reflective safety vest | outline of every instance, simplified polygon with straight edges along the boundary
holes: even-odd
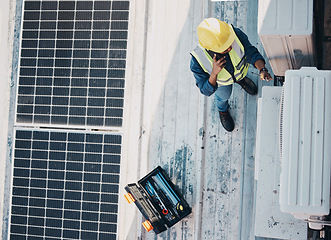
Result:
[[[235,34],[235,39],[231,46],[232,46],[232,50],[228,53],[230,57],[234,70],[233,76],[234,75],[236,81],[243,79],[246,75],[248,71],[249,64],[245,60],[245,55],[244,48],[242,44]],[[203,70],[209,74],[211,74],[213,67],[213,59],[203,47],[199,45],[194,49],[191,53],[195,58],[203,69]],[[234,80],[231,74],[224,68],[223,68],[217,77],[217,81],[218,85],[230,85],[234,83]]]

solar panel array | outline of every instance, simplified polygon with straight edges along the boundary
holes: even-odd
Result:
[[[115,135],[53,131],[17,130],[15,144],[14,159],[10,233],[10,239],[14,240],[29,239],[105,239],[109,240],[116,239],[117,210],[120,166],[121,136]]]
[[[21,123],[55,124],[66,125],[95,126],[122,126],[126,57],[128,30],[129,1],[25,1],[23,18],[19,76],[16,122]]]
[[[123,117],[125,76],[129,10],[129,1],[67,0],[27,1],[23,0],[23,8],[16,111],[15,134],[15,144],[13,149],[12,184],[9,231],[8,236],[10,240],[63,239],[72,239],[107,240],[116,239],[120,165],[122,135],[99,131],[95,132],[78,130],[93,126],[98,130],[105,129],[121,128]]]

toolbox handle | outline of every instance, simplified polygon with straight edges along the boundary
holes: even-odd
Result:
[[[153,228],[153,227],[150,221],[148,220],[147,220],[142,223],[142,224],[144,228],[145,228],[147,232],[151,231]]]
[[[124,195],[125,198],[129,204],[133,202],[135,202],[135,200],[131,193],[128,193]]]

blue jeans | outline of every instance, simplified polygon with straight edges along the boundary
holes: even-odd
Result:
[[[218,109],[218,111],[225,112],[229,109],[228,99],[230,98],[232,91],[233,84],[229,85],[223,86],[219,86],[217,90],[215,92],[215,99],[216,105]]]

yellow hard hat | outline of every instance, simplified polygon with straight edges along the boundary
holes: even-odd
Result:
[[[235,36],[235,34],[231,26],[230,26],[226,23],[215,18],[208,18],[203,20],[197,28],[197,32],[199,40],[200,45],[206,49],[209,50],[220,53],[225,51],[226,49],[230,47],[234,40]]]

